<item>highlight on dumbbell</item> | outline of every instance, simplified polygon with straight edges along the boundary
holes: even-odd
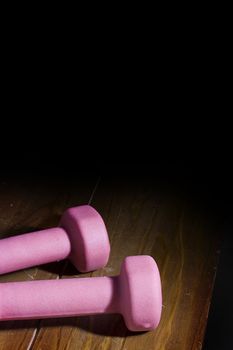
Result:
[[[153,258],[149,256],[131,256],[125,258],[122,264],[120,276],[111,277],[102,277],[80,278],[53,280],[0,283],[0,320],[8,320],[63,317],[99,314],[104,313],[119,313],[123,315],[127,327],[132,331],[145,331],[155,329],[158,325],[160,320],[162,307],[162,300],[160,276],[158,268]]]
[[[80,272],[86,272],[98,269],[103,267],[107,264],[110,252],[110,243],[105,225],[101,216],[94,208],[89,205],[84,205],[67,209],[62,216],[60,223],[58,227],[41,230],[36,232],[28,233],[3,239],[0,240],[0,274],[11,272],[17,270],[68,258]]]

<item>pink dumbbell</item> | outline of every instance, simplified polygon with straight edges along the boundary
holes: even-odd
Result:
[[[62,216],[59,227],[52,228],[7,238],[0,240],[0,274],[2,274],[21,269],[64,259],[69,258],[74,265],[79,271],[84,272],[91,271],[105,266],[108,260],[110,251],[110,246],[108,236],[104,222],[100,215],[95,209],[87,205],[67,209]]]
[[[63,317],[107,313],[121,313],[125,320],[127,327],[133,331],[140,331],[151,330],[157,327],[160,320],[162,306],[161,285],[159,272],[156,264],[153,258],[149,256],[133,256],[125,258],[123,262],[120,275],[115,277],[99,277],[38,281],[14,282],[4,283],[0,284],[0,320],[32,319],[37,318]]]

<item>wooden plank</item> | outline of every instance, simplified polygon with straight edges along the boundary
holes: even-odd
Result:
[[[32,349],[86,349],[116,349],[120,350],[139,349],[155,350],[168,349],[174,350],[201,349],[211,297],[218,255],[218,231],[211,220],[207,217],[204,202],[192,202],[169,189],[158,186],[157,188],[147,179],[138,181],[114,180],[102,182],[93,199],[93,204],[104,217],[110,235],[111,245],[111,256],[108,265],[104,268],[91,274],[92,276],[115,275],[119,273],[122,260],[126,255],[151,254],[156,260],[161,272],[163,291],[163,310],[161,322],[157,330],[145,333],[132,333],[127,330],[121,316],[117,315],[105,315],[63,319],[43,320]],[[78,275],[69,264],[62,278],[73,276],[79,278],[89,275]]]
[[[12,182],[8,182],[2,181],[0,185],[0,237],[2,238],[14,235],[48,227],[52,227],[58,224],[62,212],[68,207],[85,203],[89,201],[96,182],[96,177],[87,181],[81,180],[74,186],[69,186],[69,184],[55,185],[26,183],[16,185]],[[40,323],[39,319],[30,321],[9,321],[0,323],[0,350],[24,349],[28,349],[36,333]],[[64,268],[65,261],[62,261],[37,267],[31,268],[0,276],[0,282],[57,278]]]

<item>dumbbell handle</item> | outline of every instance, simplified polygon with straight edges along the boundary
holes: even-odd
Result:
[[[68,257],[71,251],[71,244],[68,235],[64,229],[59,227],[48,229],[20,235],[3,239],[0,240],[0,274],[2,274],[21,269],[64,259]]]
[[[93,277],[91,278],[78,278],[57,280],[14,282],[4,283],[0,284],[0,320],[27,319],[42,318],[63,317],[103,313],[113,313],[119,312],[117,302],[117,277]]]

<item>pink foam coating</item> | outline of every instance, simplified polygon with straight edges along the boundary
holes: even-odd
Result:
[[[68,234],[71,242],[71,252],[69,258],[79,271],[84,272],[95,270],[104,267],[108,262],[110,251],[110,245],[107,231],[103,220],[99,213],[94,208],[89,205],[82,205],[84,206],[74,207],[66,210],[63,215],[60,222],[60,226],[64,228]]]
[[[157,327],[161,314],[162,303],[160,278],[157,266],[153,258],[146,256],[136,256],[134,257],[127,257],[123,263],[120,276],[114,277],[75,278],[71,279],[54,280],[4,283],[0,284],[0,320],[24,319],[37,318],[62,317],[106,313],[122,313],[128,328],[133,331],[140,331],[151,330]]]
[[[128,328],[133,331],[142,331],[155,329],[158,325],[161,317],[162,305],[162,296],[160,274],[156,262],[151,256],[145,255],[133,256],[126,257],[122,265],[120,277],[120,285],[122,298],[121,299],[121,310]]]
[[[0,274],[3,274],[29,267],[64,259],[68,257],[71,250],[71,246],[69,238],[64,229],[56,227],[58,228],[53,228],[11,237],[0,240]]]
[[[21,269],[69,258],[79,271],[84,272],[91,271],[105,266],[108,260],[110,252],[110,245],[106,228],[102,218],[95,209],[88,205],[71,208],[66,210],[62,217],[60,227],[57,227],[11,237],[0,240],[0,274],[7,273]]]
[[[0,284],[0,320],[25,319],[43,318],[64,317],[80,315],[94,314],[106,312],[109,308],[113,310],[111,306],[112,300],[114,280],[110,277],[101,277],[99,278],[78,278],[54,280],[15,282],[4,283]]]

